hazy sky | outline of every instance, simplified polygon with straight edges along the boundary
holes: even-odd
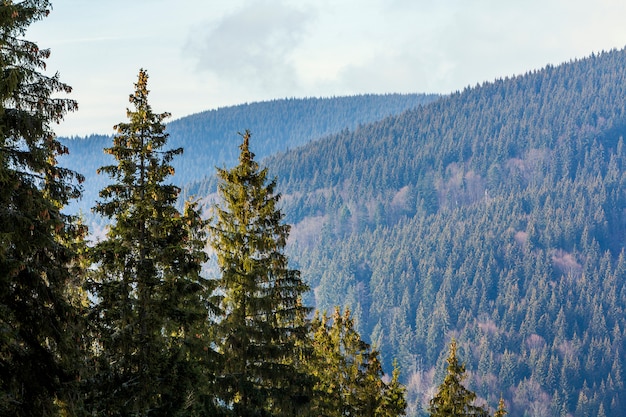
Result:
[[[31,26],[27,38],[52,51],[47,70],[60,73],[62,80],[75,88],[71,97],[79,101],[79,111],[69,115],[55,130],[60,135],[112,133],[112,125],[126,120],[125,110],[140,68],[145,68],[150,75],[151,104],[155,112],[171,112],[174,119],[205,110],[247,102],[289,97],[324,97],[365,93],[410,92],[447,93],[480,83],[525,72],[626,45],[626,3],[622,0],[532,0],[516,1],[494,0],[59,0],[52,0],[53,10],[49,17]]]

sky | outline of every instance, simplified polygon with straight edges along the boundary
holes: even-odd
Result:
[[[147,69],[149,76],[150,102],[155,112],[171,112],[173,120],[198,112],[238,104],[291,97],[325,97],[373,93],[448,93],[496,79],[517,75],[609,50],[626,46],[626,3],[622,0],[528,0],[520,1],[489,0],[52,0],[51,15],[29,27],[26,38],[51,51],[46,71],[51,74],[58,72],[62,81],[74,87],[70,97],[78,101],[80,110],[69,115],[53,130],[60,136],[111,134],[115,124],[126,121],[126,108],[140,69]]]

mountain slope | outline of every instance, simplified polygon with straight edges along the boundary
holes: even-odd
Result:
[[[470,372],[471,386],[494,405],[502,392],[513,415],[564,415],[622,415],[626,393],[624,382],[626,314],[626,152],[622,141],[626,130],[626,52],[622,50],[594,55],[589,58],[470,88],[418,109],[321,140],[268,159],[266,163],[279,182],[292,231],[291,255],[313,287],[316,306],[323,309],[348,302],[359,320],[359,329],[382,350],[387,367],[396,356],[406,376],[414,414],[421,413],[442,369],[448,338],[456,337]]]
[[[236,162],[238,148],[228,145],[238,143],[237,132],[249,129],[253,132],[258,158],[301,145],[317,138],[346,129],[353,129],[361,124],[370,122],[417,107],[437,99],[437,95],[411,94],[388,94],[325,98],[285,99],[246,104],[207,111],[169,122],[166,129],[170,135],[168,145],[173,148],[184,147],[184,157],[174,160],[176,175],[171,179],[179,186],[213,175],[215,166],[230,165]],[[111,137],[99,135],[93,135],[86,137],[60,138],[69,149],[70,155],[60,159],[60,163],[86,176],[83,200],[69,208],[72,212],[81,209],[87,214],[97,197],[97,192],[108,182],[108,178],[94,174],[97,168],[113,162],[111,158],[103,153],[103,148],[111,146]],[[168,109],[153,109],[159,113]]]

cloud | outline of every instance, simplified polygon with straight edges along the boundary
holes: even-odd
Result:
[[[523,3],[509,3],[493,0],[480,0],[477,4],[469,3],[458,4],[440,40],[440,45],[452,67],[451,80],[489,80],[498,77],[524,73],[530,70],[541,68],[548,64],[556,65],[574,58],[582,58],[594,52],[621,46],[626,33],[619,21],[626,11],[626,7],[613,0],[600,1],[592,6],[584,0],[528,0]]]
[[[237,84],[242,84],[268,91],[282,90],[287,91],[298,84],[298,78],[291,55],[296,50],[306,33],[308,23],[312,20],[313,14],[308,11],[301,10],[281,2],[267,0],[254,3],[225,16],[217,22],[195,30],[191,35],[185,51],[195,60],[198,70],[211,72],[219,78]]]
[[[350,52],[343,54],[354,58],[341,64],[332,77],[318,81],[317,85],[325,89],[343,92],[449,92],[497,78],[519,74],[551,64],[556,65],[573,58],[581,58],[599,50],[620,47],[626,38],[626,27],[618,22],[626,10],[626,5],[614,0],[603,0],[593,7],[583,0],[529,0],[521,5],[494,0],[430,2],[422,0],[395,0],[384,3],[380,0],[360,12],[358,21],[352,22],[349,30],[358,30],[360,37],[348,39]],[[341,46],[345,37],[337,40],[335,47]]]
[[[420,0],[418,4],[405,0],[395,0],[391,3],[379,1],[373,4],[361,5],[354,2],[352,10],[359,9],[358,19],[350,19],[351,10],[341,10],[342,14],[331,16],[327,13],[319,18],[325,23],[324,32],[334,34],[332,41],[324,45],[323,54],[317,54],[318,62],[328,62],[326,71],[317,71],[309,77],[312,88],[320,89],[329,94],[381,93],[390,92],[439,92],[442,79],[448,76],[449,62],[445,60],[445,52],[440,48],[439,43],[450,20],[450,8],[441,6]]]

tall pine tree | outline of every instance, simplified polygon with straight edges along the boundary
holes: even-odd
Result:
[[[15,416],[54,415],[72,406],[67,388],[78,378],[74,364],[80,362],[75,337],[79,328],[79,311],[72,299],[81,283],[77,281],[81,274],[72,274],[71,268],[79,259],[73,243],[81,241],[82,229],[73,218],[63,214],[62,210],[69,200],[80,195],[76,182],[80,175],[57,166],[57,156],[68,152],[57,140],[50,125],[60,122],[66,113],[77,108],[75,101],[64,98],[52,98],[57,93],[69,93],[71,88],[60,81],[58,75],[46,76],[42,72],[50,52],[25,39],[24,35],[30,24],[47,16],[51,7],[47,0],[28,0],[17,2],[6,0],[0,4],[0,415]]]
[[[117,125],[112,147],[105,150],[116,158],[118,164],[102,167],[99,172],[108,174],[115,182],[102,190],[95,211],[113,221],[105,239],[95,245],[92,252],[96,268],[93,274],[92,291],[96,300],[92,312],[99,343],[96,347],[96,366],[92,390],[93,410],[113,415],[153,416],[192,415],[202,412],[213,412],[214,403],[211,393],[214,357],[209,338],[209,316],[215,313],[210,302],[212,289],[209,281],[201,277],[201,266],[206,261],[205,244],[205,225],[194,204],[187,204],[183,214],[175,206],[180,189],[164,181],[175,172],[169,162],[183,149],[163,150],[168,138],[163,121],[170,114],[153,112],[148,102],[147,73],[141,69],[130,101],[134,109],[127,111],[128,122]]]
[[[290,416],[300,411],[309,401],[309,378],[299,365],[308,332],[306,317],[308,310],[301,303],[302,296],[309,287],[301,280],[299,271],[289,268],[284,251],[290,227],[283,223],[283,215],[277,206],[281,196],[275,192],[276,180],[267,180],[267,169],[260,169],[249,147],[250,133],[246,130],[240,150],[239,164],[230,170],[218,168],[220,203],[214,206],[215,218],[211,230],[211,241],[216,254],[221,275],[217,281],[219,291],[223,296],[220,309],[225,313],[217,327],[219,351],[226,357],[222,380],[222,398],[236,416]]]

